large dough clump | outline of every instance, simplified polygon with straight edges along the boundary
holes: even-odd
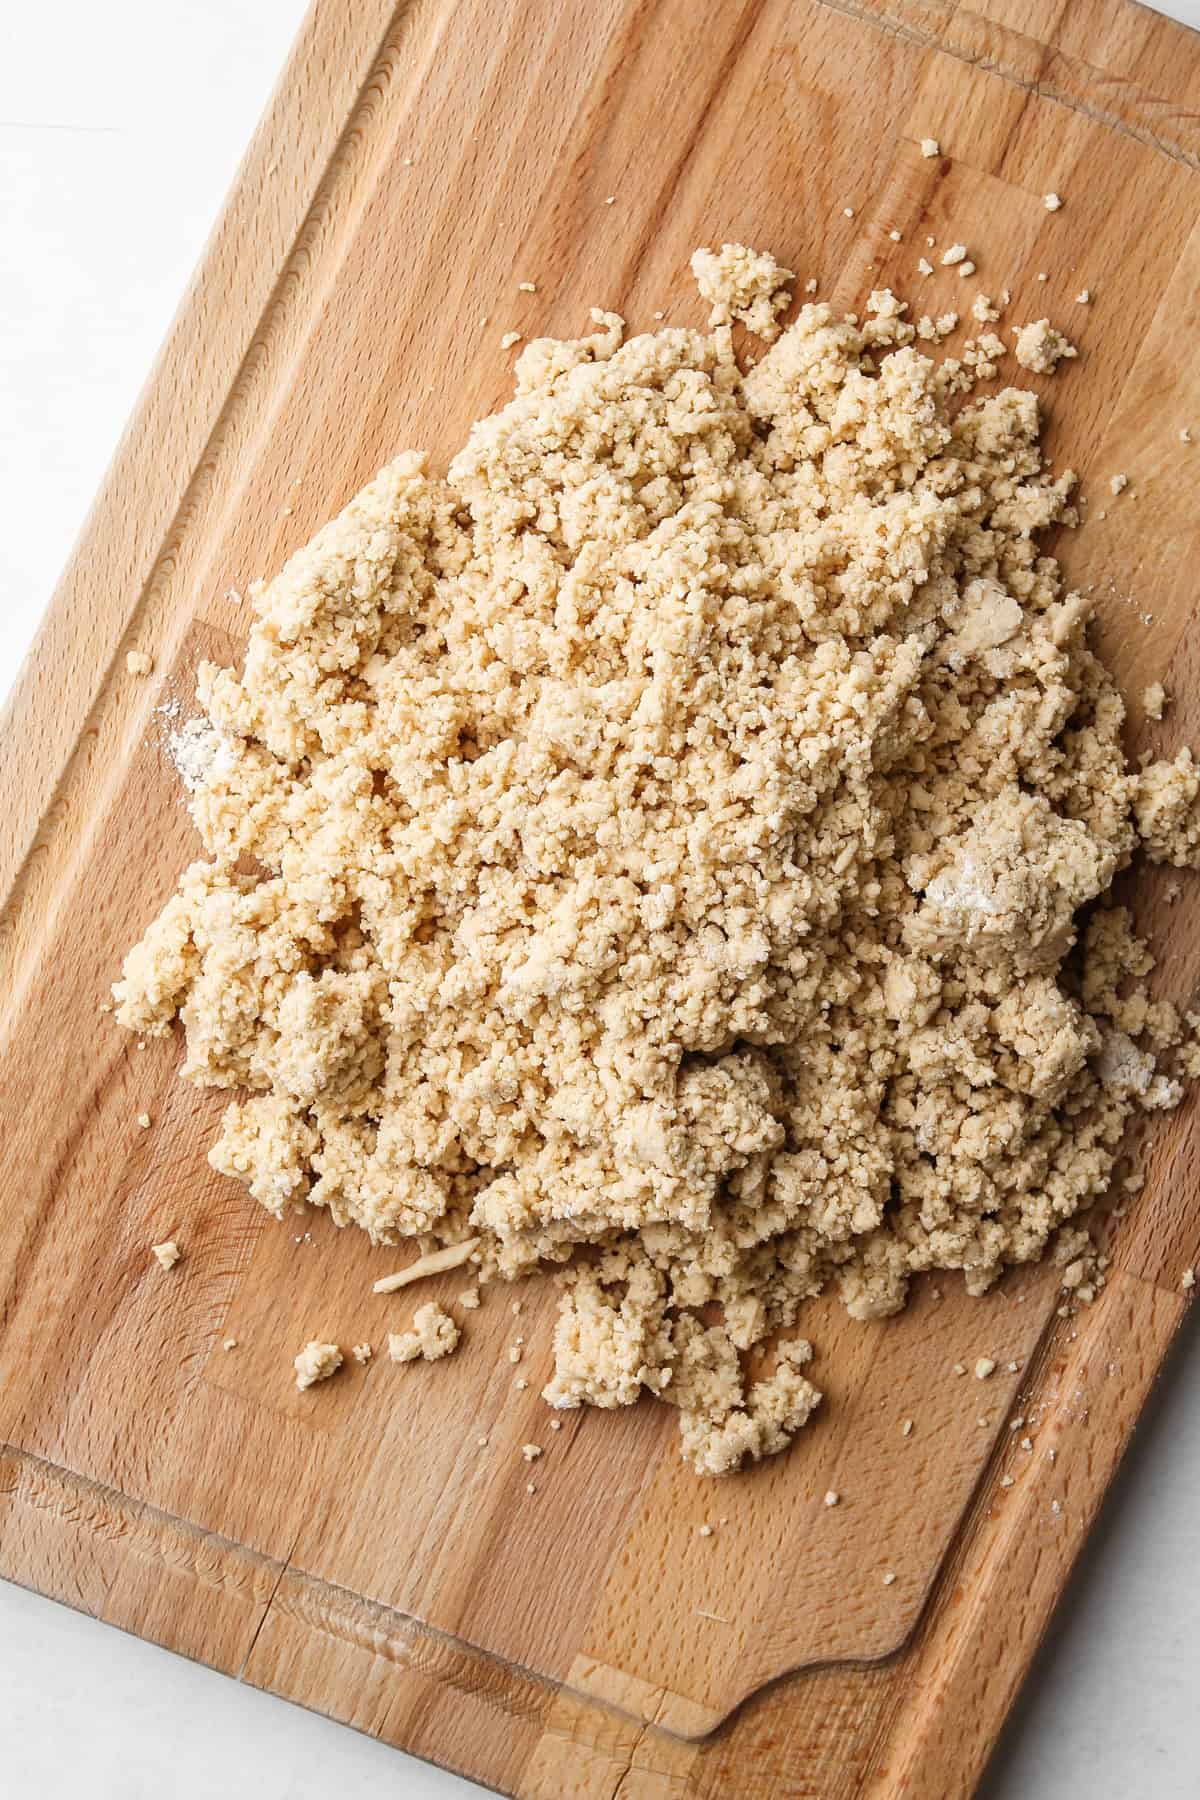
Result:
[[[243,672],[201,667],[202,723],[189,739],[193,813],[207,851],[130,957],[116,990],[122,1024],[154,1034],[183,1019],[187,1079],[232,1090],[213,1162],[277,1214],[307,1202],[387,1243],[415,1237],[424,1252],[472,1239],[485,1278],[570,1261],[547,1396],[556,1406],[627,1404],[646,1389],[679,1406],[685,1454],[706,1472],[779,1450],[818,1402],[794,1328],[802,1301],[834,1278],[859,1318],[896,1310],[915,1271],[956,1268],[981,1293],[1007,1263],[1027,1262],[1107,1185],[1127,1114],[1177,1097],[1156,1063],[1178,1029],[1119,981],[1133,964],[1102,896],[1143,835],[1158,858],[1195,860],[1198,783],[1189,758],[1133,774],[1121,751],[1122,700],[1085,641],[1086,610],[1036,536],[1069,513],[1070,478],[1044,472],[1035,396],[1011,389],[951,409],[963,385],[914,350],[899,301],[876,294],[861,325],[812,304],[748,375],[734,361],[728,327],[633,336],[608,313],[578,342],[536,341],[520,357],[514,400],[475,427],[444,478],[416,454],[398,457],[260,593]],[[730,251],[731,310],[757,297],[774,319],[777,268]]]

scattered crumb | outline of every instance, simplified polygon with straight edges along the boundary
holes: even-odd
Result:
[[[705,1523],[698,1528],[698,1535],[704,1538],[710,1538],[714,1535],[712,1525]]]
[[[1044,271],[1039,271],[1036,278],[1039,282],[1047,282],[1049,278],[1048,276],[1048,272]]]
[[[966,245],[957,243],[950,246],[942,255],[940,261],[943,266],[951,266],[959,264],[966,260],[968,256],[968,251]]]
[[[818,282],[816,278],[810,278],[805,282],[804,291],[807,294],[816,294],[818,287]]]
[[[1008,1372],[1012,1373],[1019,1372],[1020,1364],[1014,1360],[1008,1361],[1007,1368]]]
[[[616,195],[611,195],[606,197],[605,204],[610,206],[615,203]]]
[[[924,277],[933,275],[933,267],[926,258],[922,257],[918,260],[917,267],[918,273]]]
[[[1014,1479],[1010,1474],[1005,1474],[1000,1479],[1000,1487],[1006,1489],[1011,1488],[1014,1484]]]
[[[1051,1502],[1051,1512],[1057,1515],[1062,1513],[1062,1508],[1061,1501],[1055,1500]]]
[[[901,1425],[901,1434],[906,1438],[911,1435],[914,1427],[914,1422],[912,1418],[906,1418]]]
[[[956,1377],[965,1376],[966,1372],[966,1365],[960,1361],[953,1363],[952,1372]]]
[[[152,1246],[152,1253],[162,1268],[167,1271],[171,1270],[178,1262],[183,1254],[175,1240],[171,1239]]]
[[[960,279],[964,279],[972,275],[976,272],[976,264],[969,259],[962,262],[958,267],[958,274]]]
[[[1044,196],[1043,201],[1044,207],[1049,211],[1056,211],[1062,208],[1063,202],[1061,198],[1055,193],[1049,193]]]
[[[1180,442],[1184,444],[1190,444],[1192,441],[1192,434],[1190,428],[1184,426],[1180,431],[1179,436]]]
[[[983,1380],[991,1376],[997,1367],[996,1361],[992,1357],[985,1356],[977,1359],[974,1368],[975,1378]]]
[[[898,243],[902,241],[902,235],[900,231],[896,229],[891,229],[888,234],[891,241]]]
[[[739,321],[766,342],[772,342],[780,333],[779,315],[787,309],[794,272],[776,263],[772,256],[736,243],[724,243],[718,251],[703,248],[696,250],[691,259],[691,268],[702,298],[710,304],[709,326],[717,327]]]
[[[517,1377],[513,1384],[514,1388],[518,1391],[526,1391],[529,1385],[528,1381],[522,1377]]]
[[[146,1112],[142,1112],[137,1115],[136,1122],[142,1130],[147,1130],[151,1128],[152,1122],[151,1115]]]
[[[352,1356],[357,1363],[365,1365],[371,1360],[373,1353],[373,1348],[369,1341],[352,1346]]]
[[[832,1489],[825,1492],[823,1503],[826,1507],[834,1507],[838,1505],[840,1501],[840,1496],[837,1491]]]
[[[926,158],[934,158],[940,154],[940,146],[938,140],[931,137],[927,137],[920,140],[920,148],[922,156]]]
[[[854,209],[848,206],[843,209],[843,216],[851,220],[855,215]]]
[[[522,1446],[522,1455],[526,1461],[532,1462],[539,1458],[543,1453],[542,1448],[538,1445],[534,1443],[527,1443]]]
[[[1051,326],[1048,319],[1043,318],[1016,330],[1014,337],[1014,351],[1018,364],[1038,374],[1052,374],[1060,360],[1074,358],[1078,353],[1065,337]]]
[[[508,1359],[510,1363],[514,1365],[519,1364],[522,1359],[522,1351],[519,1345],[513,1345],[508,1352]]]
[[[1112,476],[1109,483],[1110,493],[1115,497],[1119,495],[1129,486],[1129,476],[1123,472]]]
[[[126,669],[129,674],[137,676],[146,676],[152,672],[154,665],[153,658],[147,653],[137,650],[131,650],[126,654],[125,663]]]
[[[1142,704],[1145,714],[1151,719],[1157,721],[1162,719],[1168,699],[1164,686],[1160,681],[1147,685],[1142,694]]]
[[[457,1304],[464,1310],[472,1311],[478,1309],[481,1304],[479,1288],[468,1288],[457,1295]]]
[[[238,1347],[238,1339],[231,1337],[223,1340],[222,1349],[226,1352],[230,1352]]]
[[[453,1352],[460,1341],[461,1333],[453,1319],[435,1302],[428,1302],[416,1310],[413,1316],[412,1327],[408,1332],[388,1334],[388,1353],[391,1361],[404,1363],[420,1358],[428,1362],[439,1360]]]
[[[1085,287],[1076,295],[1076,303],[1085,305],[1090,303],[1091,299],[1091,293],[1089,289]]]
[[[882,1581],[885,1586],[891,1586],[896,1580],[896,1576],[894,1572],[889,1570],[883,1573],[882,1577]]]
[[[531,1496],[536,1494],[537,1490],[536,1485],[532,1481],[526,1484],[526,1493]]]
[[[1000,310],[988,295],[979,292],[973,299],[971,309],[972,318],[981,325],[996,322],[1001,316]]]
[[[549,1423],[549,1428],[553,1431],[561,1431],[562,1427],[562,1421],[557,1419],[552,1419]]]
[[[476,1448],[484,1448],[488,1447],[489,1441],[487,1435],[479,1435],[476,1440]]]
[[[1189,1292],[1195,1288],[1196,1276],[1194,1267],[1188,1267],[1183,1272],[1180,1279],[1180,1286],[1182,1291]]]
[[[510,349],[522,340],[522,332],[515,330],[511,330],[504,333],[500,340],[500,349],[505,350]]]
[[[518,291],[532,294],[536,292],[536,284],[529,281],[523,281],[518,283]]]
[[[343,1359],[341,1350],[336,1343],[310,1340],[294,1358],[297,1389],[304,1390],[333,1376],[342,1365]]]

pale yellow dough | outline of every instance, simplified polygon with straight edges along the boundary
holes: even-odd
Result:
[[[232,1091],[212,1163],[278,1215],[306,1203],[426,1254],[469,1243],[482,1280],[568,1263],[547,1399],[556,1407],[625,1405],[646,1389],[679,1407],[684,1453],[699,1471],[720,1472],[782,1449],[817,1404],[805,1341],[790,1336],[804,1300],[833,1279],[858,1319],[894,1312],[917,1271],[958,1269],[980,1294],[1008,1263],[1028,1262],[1107,1186],[1128,1114],[1179,1095],[1157,1064],[1181,1028],[1136,987],[1150,958],[1103,896],[1142,836],[1156,858],[1194,863],[1200,843],[1199,778],[1188,754],[1134,773],[1121,748],[1122,698],[1086,643],[1087,605],[1039,548],[1038,532],[1068,522],[1073,477],[1043,470],[1035,395],[1012,389],[952,406],[1004,349],[996,339],[940,369],[913,349],[903,306],[884,291],[855,324],[813,303],[753,369],[738,369],[727,326],[633,336],[608,313],[578,342],[533,341],[517,361],[515,399],[473,429],[444,478],[416,454],[397,457],[259,595],[244,671],[200,667],[201,722],[187,740],[191,807],[206,850],[128,960],[115,992],[124,1026],[156,1034],[183,1018],[187,1079]],[[779,297],[778,265],[734,245],[700,268],[709,301],[770,330]],[[420,1313],[391,1355],[443,1354],[458,1327]],[[1030,356],[1066,355],[1039,328]]]

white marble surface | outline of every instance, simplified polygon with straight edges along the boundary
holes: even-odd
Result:
[[[7,3],[0,12],[0,694],[9,686],[304,10],[300,0],[60,0],[52,10]],[[1192,1800],[1198,1791],[1194,1696],[1200,1681],[1200,1507],[1200,1347],[1189,1330],[1123,1472],[986,1783],[987,1800],[1046,1800],[1084,1793],[1092,1800]],[[0,1582],[0,1693],[4,1694],[0,1792],[57,1800],[83,1792],[103,1800],[210,1800],[253,1793],[257,1800],[372,1800],[382,1787],[412,1800],[445,1800],[483,1791],[344,1729]],[[1200,25],[1200,0],[1174,0],[1175,15]]]

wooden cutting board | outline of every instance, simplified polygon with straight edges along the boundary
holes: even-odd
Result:
[[[239,655],[248,582],[273,570],[394,451],[421,445],[443,460],[511,382],[501,332],[572,334],[599,302],[631,320],[701,321],[686,265],[695,244],[734,238],[768,247],[843,307],[888,283],[937,312],[970,294],[949,270],[916,277],[926,235],[969,243],[985,291],[1012,290],[1011,322],[1050,315],[1082,348],[1047,389],[1051,447],[1097,497],[1088,529],[1059,547],[1075,580],[1098,584],[1104,649],[1133,694],[1161,677],[1178,697],[1161,726],[1131,718],[1134,748],[1200,740],[1194,583],[1200,552],[1194,471],[1200,464],[1200,39],[1125,0],[992,0],[973,12],[931,0],[419,0],[358,0],[313,8],[11,701],[0,768],[2,956],[0,1023],[0,1572],[117,1624],[520,1796],[955,1796],[971,1791],[1185,1309],[1179,1275],[1200,1253],[1196,1115],[1189,1104],[1147,1137],[1146,1183],[1116,1234],[1113,1277],[1096,1306],[1065,1319],[1049,1272],[1023,1272],[982,1302],[926,1284],[900,1319],[864,1327],[824,1300],[807,1315],[827,1403],[792,1454],[725,1484],[700,1483],[681,1463],[668,1409],[574,1416],[551,1435],[537,1391],[548,1370],[552,1284],[487,1298],[461,1355],[439,1368],[357,1367],[301,1397],[290,1358],[309,1335],[381,1342],[412,1308],[370,1288],[398,1259],[319,1217],[282,1228],[205,1165],[222,1099],[178,1084],[176,1043],[137,1046],[99,1010],[122,957],[197,849],[163,737],[189,709],[197,657]],[[1162,992],[1191,997],[1200,957],[1191,904],[1164,904],[1165,879],[1143,877],[1132,891],[1163,958]],[[169,1277],[147,1255],[168,1234],[186,1251]],[[984,1353],[1001,1365],[986,1385],[951,1371]],[[156,657],[149,682],[124,670],[132,646]],[[531,1496],[521,1443],[544,1443]]]

